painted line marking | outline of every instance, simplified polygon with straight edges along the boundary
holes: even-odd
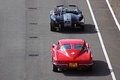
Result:
[[[28,38],[39,38],[36,36],[31,36]]]
[[[120,25],[117,19],[111,6],[109,1],[107,0],[106,1],[106,2],[112,15],[115,22],[120,32]]]
[[[30,7],[27,9],[38,9],[35,7]]]
[[[32,23],[28,23],[31,25],[35,25],[39,24],[34,22]]]
[[[28,56],[34,57],[35,56],[39,56],[39,54],[28,54]]]
[[[107,53],[103,40],[101,34],[97,23],[92,9],[91,6],[90,2],[88,1],[90,0],[86,0],[91,14],[93,21],[98,32],[97,32],[101,45],[101,46],[103,50],[103,52],[105,56],[108,66],[111,72],[112,79],[115,80],[116,80],[116,79],[112,66],[110,62],[110,60]]]

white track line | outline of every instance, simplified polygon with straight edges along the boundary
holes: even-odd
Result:
[[[106,0],[106,2],[112,15],[115,22],[120,32],[120,25],[117,19],[111,6],[109,2],[109,0]]]
[[[93,21],[95,25],[97,32],[101,45],[101,46],[103,50],[103,52],[105,56],[108,66],[110,70],[111,74],[113,80],[116,80],[115,74],[114,74],[112,66],[110,62],[110,60],[107,53],[103,40],[100,32],[95,18],[93,11],[90,4],[89,0],[86,0],[90,11],[91,15],[93,19]]]

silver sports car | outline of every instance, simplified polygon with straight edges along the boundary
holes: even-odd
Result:
[[[53,11],[52,9],[50,12],[50,30],[53,31],[60,30],[64,28],[78,28],[82,30],[84,30],[84,17],[81,11],[81,9],[80,11],[76,5],[63,6],[65,5],[58,5],[60,6],[56,6]]]

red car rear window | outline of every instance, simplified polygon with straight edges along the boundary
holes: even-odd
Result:
[[[63,44],[60,48],[61,51],[65,51],[66,50],[71,49],[71,45],[69,44]]]

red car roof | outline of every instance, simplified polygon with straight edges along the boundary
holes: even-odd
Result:
[[[60,41],[59,39],[59,44],[62,44],[60,45],[65,44],[84,44],[85,42],[85,40],[79,39],[61,39]]]

